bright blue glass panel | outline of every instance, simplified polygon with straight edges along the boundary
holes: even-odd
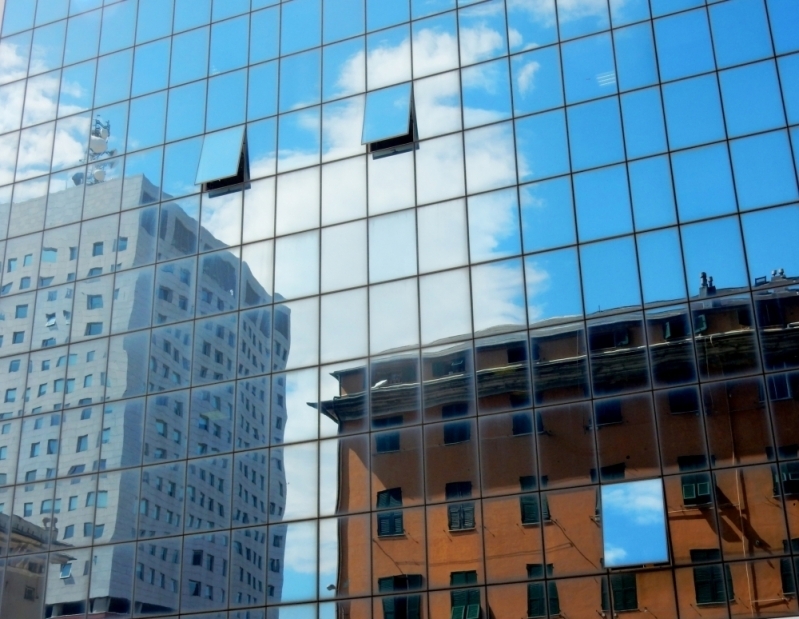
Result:
[[[148,147],[163,143],[167,97],[165,91],[131,100],[128,134],[128,144],[127,149],[130,151]]]
[[[317,49],[282,58],[280,62],[280,111],[284,112],[320,103],[321,96],[321,50]]]
[[[562,177],[520,187],[523,242],[525,253],[574,244],[576,240],[571,184],[568,177]]]
[[[525,267],[528,316],[530,324],[554,318],[579,317],[583,314],[579,269],[576,249],[568,248],[525,257]]]
[[[212,75],[239,68],[247,64],[248,53],[247,49],[248,39],[249,20],[248,15],[214,24],[211,29],[211,48],[209,73]]]
[[[573,175],[578,230],[580,241],[590,241],[632,232],[632,220],[626,169],[624,165],[618,165]]]
[[[411,8],[412,18],[416,19],[455,8],[455,0],[411,0]]]
[[[796,26],[799,21],[799,4],[793,0],[768,0],[768,10],[771,26],[771,32],[776,53],[781,54],[799,50],[799,30]]]
[[[170,39],[164,39],[148,44],[137,46],[135,50],[132,89],[131,95],[135,96],[166,88],[168,84],[170,49]]]
[[[166,140],[171,141],[203,133],[205,121],[206,81],[200,81],[169,90],[169,99],[166,134]]]
[[[653,17],[657,17],[700,6],[705,4],[705,0],[652,0],[652,11]]]
[[[324,13],[323,18],[324,30],[323,43],[329,43],[364,33],[365,27],[364,0],[324,0]]]
[[[97,77],[95,88],[95,106],[100,106],[127,98],[129,96],[133,61],[133,50],[129,49],[117,53],[101,57],[98,62]]]
[[[364,65],[365,41],[363,37],[325,46],[323,50],[322,96],[325,101],[362,92],[365,88],[365,72]]]
[[[279,7],[275,7],[267,10],[256,12],[251,15],[251,28],[253,32],[258,32],[259,36],[254,37],[250,44],[250,63],[254,64],[266,60],[270,60],[278,57],[279,23]]]
[[[126,48],[133,45],[135,32],[137,4],[133,1],[129,0],[104,7],[103,11],[100,46],[100,53],[104,54]]]
[[[613,163],[623,160],[624,155],[618,99],[613,97],[568,108],[569,138],[573,170],[579,170]]]
[[[409,0],[367,0],[367,30],[371,31],[395,25],[406,22],[410,20],[410,5]]]
[[[275,167],[277,155],[276,151],[277,123],[276,118],[274,117],[247,125],[247,142],[250,165],[251,178],[257,178],[275,173]]]
[[[409,126],[411,95],[411,84],[408,83],[376,91],[368,92],[366,98],[365,114],[361,143],[367,144],[406,134]]]
[[[247,71],[243,70],[218,76],[209,80],[206,125],[206,130],[211,131],[243,123],[245,118],[247,79]]]
[[[611,568],[617,567],[666,562],[669,558],[666,533],[666,512],[661,479],[605,485],[601,487],[602,499],[602,525],[604,549],[604,565]]]
[[[518,116],[561,106],[563,105],[563,97],[560,66],[560,60],[557,46],[551,46],[546,48],[512,56],[511,61],[514,114]]]
[[[3,16],[2,35],[5,36],[28,29],[33,27],[36,8],[36,3],[29,0],[6,0]]]
[[[214,0],[213,3],[212,20],[215,21],[222,20],[226,18],[241,14],[250,10],[250,0]]]
[[[715,67],[706,10],[702,9],[683,13],[655,21],[655,34],[661,78],[666,81],[710,71]]]
[[[321,11],[320,0],[292,0],[281,5],[282,12],[281,29],[281,53],[285,55],[317,46],[321,44]]]
[[[68,11],[69,0],[50,0],[37,3],[35,23],[37,26],[43,24],[67,17]]]
[[[504,2],[500,0],[492,0],[458,11],[460,49],[462,66],[499,57],[508,53],[506,20]]]
[[[508,29],[508,40],[511,53],[530,49],[554,43],[558,40],[556,24],[555,0],[542,0],[538,2],[533,3],[519,2],[510,2],[507,7]]]
[[[748,282],[741,238],[740,224],[738,216],[734,216],[681,226],[681,231],[686,275],[691,283],[703,271],[714,278],[714,284],[719,288],[732,288],[746,286]]]
[[[727,2],[719,3],[709,7],[717,65],[722,68],[767,57],[772,55],[771,40],[763,0],[731,0]]]
[[[227,129],[227,130],[206,134],[203,141],[202,149],[196,173],[195,184],[205,183],[234,176],[238,170],[244,134],[244,125]]]
[[[86,62],[63,69],[59,103],[59,116],[70,114],[86,110],[92,107],[92,96],[95,83],[96,60]]]
[[[31,59],[29,71],[29,76],[61,67],[66,33],[66,21],[61,21],[34,30],[31,51]]]
[[[163,181],[162,185],[163,191],[173,197],[180,197],[198,191],[195,180],[198,170],[198,166],[203,145],[203,141],[201,137],[190,139],[170,144],[165,148],[164,159]]]
[[[64,65],[70,64],[94,57],[97,53],[99,42],[101,15],[101,11],[97,10],[68,19],[66,46],[64,56]]]
[[[468,213],[470,258],[472,262],[484,261],[513,256],[521,253],[521,237],[519,221],[519,207],[516,188],[511,188],[470,197],[468,201]]]
[[[211,0],[175,0],[174,21],[174,31],[178,32],[203,25],[208,24],[210,20],[211,10]]]
[[[462,86],[464,126],[468,128],[512,117],[509,71],[507,60],[497,60],[467,68],[462,70]]]
[[[206,77],[208,68],[209,28],[205,27],[192,30],[173,37],[170,80],[170,85],[176,85]]]
[[[564,115],[562,109],[520,119],[515,121],[517,158],[520,182],[525,182],[555,176],[569,172],[569,158]]]
[[[751,285],[759,277],[770,275],[773,270],[781,268],[789,275],[799,272],[799,244],[797,244],[795,231],[799,228],[799,206],[794,205],[746,214],[742,216],[743,230]]]
[[[610,34],[605,33],[567,43],[562,46],[563,68],[567,103],[573,103],[600,97],[617,92],[616,78]]]
[[[29,64],[31,47],[32,31],[29,31],[3,39],[4,54],[9,53],[10,66],[5,70],[0,72],[0,84],[6,83],[26,77],[26,70]]]
[[[75,15],[79,13],[83,13],[89,10],[102,6],[104,0],[70,0],[70,15]]]
[[[725,132],[717,81],[715,75],[707,75],[662,86],[669,142],[672,149],[678,149],[723,139]]]
[[[637,230],[643,230],[670,225],[676,222],[676,215],[672,185],[671,171],[668,156],[660,156],[628,163],[628,171],[632,197],[635,225]]]
[[[660,91],[655,87],[622,95],[621,102],[627,157],[631,159],[666,151],[667,146]]]
[[[318,163],[320,155],[320,108],[316,107],[279,116],[278,133],[279,137],[278,150],[278,167],[279,171],[294,169]]]
[[[778,131],[731,141],[730,145],[740,210],[745,210],[799,200],[787,131]]]
[[[136,37],[137,44],[149,41],[169,35],[172,31],[173,7],[174,0],[139,0],[139,4]]]
[[[581,245],[580,252],[586,314],[624,307],[639,306],[641,301],[635,244],[632,236],[617,239]]]
[[[652,32],[649,23],[645,23],[617,30],[614,33],[614,39],[619,88],[623,91],[642,87],[657,83],[658,79]]]
[[[643,298],[645,303],[681,300],[687,296],[679,235],[676,228],[665,229],[637,235],[638,256],[643,292]]]
[[[767,61],[720,72],[720,80],[728,135],[732,137],[782,127],[785,123],[776,68],[773,61]]]
[[[277,88],[278,61],[273,61],[251,67],[249,71],[248,108],[248,121],[277,114]]]
[[[648,0],[610,0],[611,19],[614,27],[618,27],[646,19],[650,17]]]
[[[799,54],[779,58],[778,63],[785,109],[789,124],[799,124]]]
[[[725,143],[683,151],[672,155],[672,164],[676,193],[677,203],[681,221],[689,221],[736,211],[736,204],[729,161],[729,154]]]
[[[557,0],[558,21],[561,41],[586,35],[610,29],[610,25],[607,4],[603,2],[574,2],[570,0]]]

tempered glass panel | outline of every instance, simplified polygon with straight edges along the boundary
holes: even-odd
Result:
[[[9,0],[6,4],[3,16],[3,22],[2,35],[6,36],[32,27],[34,23],[34,17],[36,10],[36,3],[28,0]]]
[[[501,123],[465,132],[464,136],[466,165],[467,193],[475,193],[515,184],[517,180],[514,151],[513,128],[511,123]]]
[[[419,315],[418,286],[416,278],[412,278],[370,287],[369,293],[370,327],[370,353],[377,354],[392,350],[415,346],[419,345]],[[383,405],[390,412],[393,406],[388,393]],[[377,405],[373,399],[372,405],[374,411]]]
[[[619,85],[621,90],[628,90],[656,83],[658,79],[654,47],[650,23],[646,23],[614,31],[614,43]]]
[[[799,223],[799,206],[788,206],[775,209],[770,209],[744,215],[742,219],[745,245],[751,285],[755,285],[771,276],[771,281],[779,282],[779,272],[775,273],[775,269],[784,269],[783,273],[787,275],[799,272],[799,248],[791,240],[791,232]],[[785,316],[786,321],[793,322],[793,317]],[[783,322],[776,318],[777,323]],[[767,316],[773,316],[770,311]]]
[[[509,68],[506,60],[498,60],[471,67],[462,70],[463,107],[464,127],[467,128],[502,120],[512,116]]]
[[[365,49],[365,40],[362,36],[358,38],[323,47],[323,54],[322,97],[324,101],[365,91],[365,65],[364,61]]]
[[[590,314],[623,307],[638,306],[641,302],[635,246],[632,236],[618,239],[580,246],[583,285],[585,296],[586,313]]]
[[[495,58],[507,54],[507,44],[505,10],[504,2],[496,0],[490,0],[477,6],[462,9],[458,12],[461,64],[465,65]]]
[[[249,47],[250,62],[255,63],[276,58],[278,55],[280,7],[273,8],[256,12],[251,14],[251,31],[259,33],[259,36],[253,37]]]
[[[373,283],[416,274],[417,269],[416,232],[415,212],[411,210],[369,219],[369,280]]]
[[[367,354],[367,343],[368,337],[367,322],[367,288],[359,288],[358,289],[322,296],[321,301],[320,342],[320,361],[326,363],[361,356]]]
[[[644,302],[649,303],[683,299],[686,295],[683,264],[678,232],[675,228],[671,228],[645,234],[641,234],[637,237],[639,265],[641,274]]]
[[[171,62],[170,85],[180,84],[207,76],[208,68],[209,30],[207,27],[190,31],[173,37]]]
[[[604,549],[604,566],[611,567],[667,562],[669,556],[666,535],[666,513],[662,482],[659,479],[602,486],[602,522]]]
[[[30,52],[32,33],[29,31],[15,36],[6,38],[0,42],[0,55],[4,60],[8,59],[8,65],[3,68],[0,72],[0,83],[7,83],[11,81],[26,77],[26,68],[29,64]]]
[[[61,67],[66,31],[66,21],[62,21],[34,30],[31,52],[31,62],[27,75],[32,75]]]
[[[281,29],[281,53],[284,55],[318,46],[321,42],[321,0],[295,0],[291,2],[286,2],[281,5],[282,12]]]
[[[511,65],[514,109],[514,115],[518,116],[560,106],[563,104],[563,93],[561,81],[560,60],[558,47],[552,47],[519,55],[514,55],[511,59]]]
[[[649,18],[649,4],[647,0],[610,0],[610,5],[611,17],[614,27],[620,26]]]
[[[98,60],[97,73],[97,78],[95,86],[95,105],[99,106],[114,102],[128,97],[130,92],[130,84],[133,60],[133,49],[123,51],[102,57]]]
[[[509,45],[511,53],[542,46],[556,42],[558,38],[555,8],[555,0],[543,0],[535,3],[517,2],[510,2],[507,6],[507,14],[509,38]]]
[[[225,74],[210,79],[208,83],[208,89],[206,125],[206,132],[224,128],[244,122],[247,99],[246,93],[247,87],[247,71],[244,70]]]
[[[799,193],[793,168],[787,132],[780,131],[731,141],[731,153],[740,210],[745,210],[798,200]]]
[[[564,249],[526,257],[525,262],[528,312],[529,322],[533,324],[551,319],[562,320],[582,316],[583,312],[583,304],[580,285],[580,276],[576,249]]]
[[[601,100],[567,108],[572,164],[574,171],[621,161],[624,157],[624,152],[618,101],[615,96]]]
[[[475,332],[495,332],[515,330],[525,326],[527,319],[525,303],[524,278],[522,259],[515,259],[489,263],[472,267],[471,281],[472,285],[472,302]]]
[[[415,118],[418,135],[421,139],[460,130],[462,128],[460,110],[460,82],[458,72],[455,71],[416,81],[414,85],[414,106]]]
[[[679,213],[682,222],[735,211],[736,205],[727,146],[723,144],[709,146],[676,153],[672,156],[672,167]]]
[[[773,60],[724,71],[720,74],[720,78],[728,135],[732,137],[780,127],[786,124],[780,99],[780,88],[777,77],[776,67]]]
[[[740,224],[737,217],[728,217],[706,222],[683,226],[681,230],[686,273],[689,282],[689,295],[693,297],[703,292],[699,286],[702,282],[698,275],[705,272],[708,278],[713,278],[707,285],[715,285],[719,289],[733,289],[747,285],[748,281],[741,242]]]
[[[136,2],[127,1],[113,4],[104,8],[101,31],[100,52],[102,54],[126,48],[133,45],[136,21],[136,14],[137,6]]]
[[[718,84],[715,75],[707,75],[663,86],[663,95],[670,147],[674,149],[688,147],[723,139],[725,134]]]
[[[667,151],[666,136],[661,99],[661,94],[659,88],[651,88],[622,95],[621,102],[627,157],[631,159]]]
[[[610,167],[574,175],[573,179],[578,230],[581,242],[632,232],[632,223],[626,167],[622,165]]]
[[[520,187],[523,242],[526,253],[575,243],[575,226],[572,197],[571,184],[567,176],[557,179],[531,184]]]
[[[470,258],[472,262],[478,262],[521,254],[519,219],[519,209],[516,189],[508,189],[472,197],[468,201],[469,220]]]
[[[327,43],[351,37],[363,33],[365,24],[364,5],[364,0],[325,0],[323,18],[324,29],[323,42]]]
[[[166,88],[168,82],[169,68],[170,39],[165,39],[148,44],[135,47],[134,68],[131,95],[135,96]]]
[[[709,8],[710,20],[717,63],[720,68],[742,63],[770,56],[772,52],[768,21],[764,2],[749,2],[719,3]]]
[[[542,114],[528,117],[515,121],[517,156],[520,182],[536,180],[569,172],[570,167],[565,118],[563,111],[558,110]]]
[[[417,202],[421,204],[448,199],[463,195],[464,191],[463,174],[463,159],[462,140],[460,135],[451,135],[430,140],[422,143],[416,153]]]
[[[563,68],[567,103],[575,103],[611,94],[617,91],[616,77],[613,54],[613,45],[609,34],[601,34],[564,44],[562,48]]]
[[[408,83],[368,93],[366,97],[365,115],[361,143],[367,144],[403,135],[408,133],[411,105],[411,84]]]
[[[244,126],[234,127],[234,128],[205,135],[202,150],[195,180],[195,184],[203,183],[235,176],[239,166],[239,162],[242,152],[242,146],[244,135]]]
[[[68,22],[66,43],[64,57],[64,65],[70,64],[93,57],[97,54],[100,34],[100,25],[101,11],[97,10],[70,18]]]
[[[413,27],[413,69],[415,78],[440,72],[458,67],[458,42],[456,17],[454,12],[449,12],[441,15],[414,22]]]
[[[700,9],[657,20],[654,24],[661,80],[672,80],[713,70],[715,66],[706,9]]]
[[[470,306],[469,275],[468,271],[463,269],[425,276],[420,279],[421,334],[423,344],[431,343],[444,338],[468,335],[472,332]]]
[[[466,215],[464,200],[455,200],[450,202],[425,207],[417,210],[417,217],[419,256],[419,272],[429,272],[466,264],[468,260],[468,252]]]
[[[567,39],[582,36],[610,28],[607,4],[581,0],[575,2],[571,0],[557,0],[558,20],[561,39]]]

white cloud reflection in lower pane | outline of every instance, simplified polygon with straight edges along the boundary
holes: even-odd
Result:
[[[368,162],[368,193],[369,215],[391,212],[415,205],[415,194],[414,153],[409,151],[391,156],[376,159],[369,157]]]
[[[413,66],[415,78],[440,72],[458,67],[458,46],[457,27],[454,13],[445,14],[415,22],[413,28]]]
[[[458,197],[464,195],[464,185],[463,146],[461,136],[457,134],[426,141],[421,143],[416,154],[417,200],[419,204],[429,203]]]
[[[420,277],[421,323],[422,344],[427,345],[445,339],[466,336],[472,333],[469,273],[467,268]]]
[[[464,199],[458,199],[417,209],[417,227],[419,254],[419,269],[422,273],[435,271],[467,264],[469,260],[466,210]]]
[[[604,567],[609,568],[667,562],[668,554],[666,535],[665,507],[661,480],[657,479],[602,486],[601,494],[602,502],[602,521],[604,549]]]
[[[377,286],[370,287],[369,305],[370,309],[370,354],[377,354],[391,350],[416,346],[419,344],[418,298],[416,277]]]
[[[471,194],[510,185],[516,183],[516,162],[514,148],[514,137],[511,123],[503,123],[465,132],[466,173],[467,179],[467,192]]]
[[[460,82],[458,72],[456,71],[416,81],[414,85],[414,102],[415,114],[418,136],[422,139],[460,130],[462,126],[460,110]]]
[[[525,304],[523,268],[521,258],[472,267],[472,302],[474,317],[474,329],[476,333],[488,330],[515,330],[526,325],[527,318]]]

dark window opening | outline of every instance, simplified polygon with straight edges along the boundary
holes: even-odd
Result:
[[[410,116],[407,133],[402,135],[374,142],[368,144],[368,152],[372,154],[373,159],[376,159],[410,151],[419,146],[415,144],[417,138],[413,105],[411,104]]]
[[[702,506],[709,505],[712,501],[712,496],[711,492],[712,488],[710,474],[708,473],[697,473],[690,475],[682,475],[681,480],[683,503],[686,506]]]
[[[216,197],[237,191],[250,188],[250,177],[249,160],[247,144],[247,138],[245,133],[243,141],[238,167],[235,175],[217,180],[207,182],[203,184],[203,190],[209,193],[209,197]]]
[[[707,604],[719,604],[734,600],[733,583],[729,566],[715,565],[698,566],[693,568],[693,573],[696,601],[698,605]],[[691,560],[695,563],[707,561],[717,561],[721,558],[719,549],[695,549],[690,551]]]
[[[668,392],[668,397],[670,413],[675,414],[699,414],[699,399],[698,394],[695,388],[686,388],[684,389],[673,390]]]
[[[638,610],[637,589],[636,575],[632,573],[610,574],[610,589],[612,593],[613,612]],[[610,601],[608,593],[608,579],[602,578],[601,601],[602,611],[610,611]]]
[[[595,418],[597,426],[601,426],[620,423],[623,421],[620,400],[607,400],[595,402]]]

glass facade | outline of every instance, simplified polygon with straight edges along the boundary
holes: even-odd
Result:
[[[221,619],[587,619],[627,613],[664,619],[798,616],[799,515],[799,0],[5,0],[0,47],[0,617],[154,617]]]

